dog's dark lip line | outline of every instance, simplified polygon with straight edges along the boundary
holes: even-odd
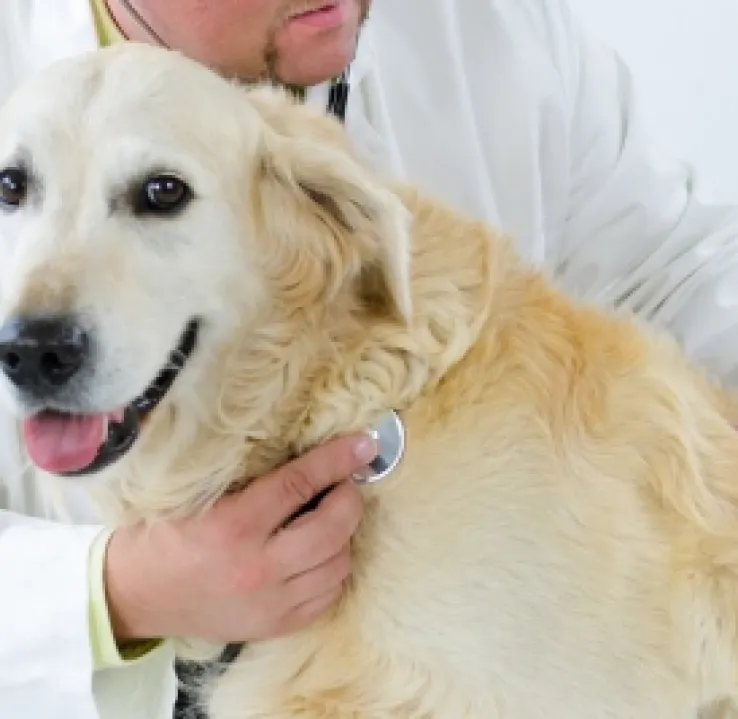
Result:
[[[170,354],[167,363],[147,389],[125,408],[122,422],[109,422],[108,435],[94,460],[87,466],[77,470],[61,473],[61,476],[70,477],[85,476],[101,471],[125,454],[135,442],[140,432],[141,421],[155,408],[171,387],[196,347],[200,329],[202,322],[200,318],[192,318],[187,324],[176,347]]]
[[[200,319],[193,319],[188,322],[177,346],[170,354],[169,361],[143,394],[134,400],[131,404],[141,418],[150,412],[159,402],[170,388],[179,373],[195,349],[201,323]]]

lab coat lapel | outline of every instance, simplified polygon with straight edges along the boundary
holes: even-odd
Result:
[[[345,120],[346,131],[361,154],[374,166],[399,178],[403,178],[403,168],[399,151],[395,143],[389,139],[392,135],[388,123],[388,117],[381,86],[373,70],[374,62],[374,46],[371,34],[371,20],[368,20],[362,29],[355,56],[351,64],[349,77],[350,91]],[[323,110],[327,105],[330,83],[323,83],[308,90],[306,102]]]
[[[375,44],[372,30],[373,24],[370,18],[363,27],[355,58],[351,68],[351,94],[347,110],[346,123],[347,131],[357,145],[374,166],[398,179],[405,179],[405,173],[400,152],[391,130],[390,119],[385,94],[376,70]]]
[[[428,58],[418,56],[405,40],[402,24],[387,22],[387,17],[377,10],[368,22],[363,36],[361,49],[365,51],[359,107],[355,108],[373,128],[381,143],[386,168],[395,176],[403,179],[414,178],[421,188],[436,196],[449,195],[458,207],[471,209],[495,221],[497,214],[494,197],[473,150],[467,147],[473,140],[473,134],[464,131],[464,125],[470,123],[472,115],[464,105],[456,105],[452,96],[456,89],[445,76],[452,59],[442,62],[444,72],[437,72],[435,66],[417,67],[421,63],[427,66]],[[418,23],[417,13],[407,8],[408,22]],[[476,183],[472,179],[475,174],[481,175]]]

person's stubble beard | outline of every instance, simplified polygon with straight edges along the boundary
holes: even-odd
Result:
[[[279,55],[276,45],[276,37],[279,27],[275,26],[270,31],[267,40],[264,52],[264,68],[260,81],[278,84],[285,84],[279,76],[277,69],[279,59]],[[355,49],[358,44],[360,32],[363,26],[368,17],[372,0],[361,0],[360,5],[360,14],[354,45]],[[287,6],[291,5],[288,1]]]

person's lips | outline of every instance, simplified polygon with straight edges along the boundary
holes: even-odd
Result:
[[[287,24],[307,26],[320,29],[326,29],[339,26],[344,22],[346,15],[348,2],[345,0],[337,0],[336,2],[326,3],[327,2],[306,4],[293,9],[287,19]]]

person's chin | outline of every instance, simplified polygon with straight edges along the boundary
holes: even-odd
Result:
[[[331,29],[307,28],[307,31],[297,32],[290,26],[285,27],[275,38],[275,62],[273,70],[279,80],[285,83],[301,86],[312,86],[328,80],[339,75],[350,63],[355,53],[359,35],[360,19],[358,7],[354,7],[341,25]]]
[[[276,70],[279,80],[287,84],[303,87],[314,86],[338,76],[350,64],[355,52],[355,42],[345,43],[343,47],[337,47],[330,52],[325,52],[319,55],[314,54],[307,59],[303,55],[299,61],[291,62],[286,58],[277,63]]]

